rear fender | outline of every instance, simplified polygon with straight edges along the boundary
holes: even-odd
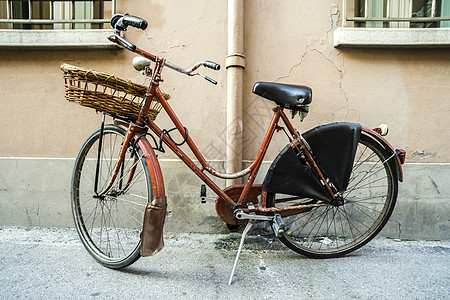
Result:
[[[399,157],[397,153],[396,149],[393,148],[386,139],[382,137],[379,133],[372,129],[363,126],[362,131],[373,138],[379,143],[383,146],[383,148],[387,151],[389,155],[394,155],[395,159],[393,160],[394,162],[398,180],[403,183],[403,177],[402,162]]]

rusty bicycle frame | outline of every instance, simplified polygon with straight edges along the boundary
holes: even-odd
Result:
[[[228,203],[233,209],[240,208],[245,213],[255,213],[259,214],[278,213],[284,216],[301,212],[306,208],[314,206],[331,205],[327,203],[295,205],[284,207],[276,207],[266,208],[266,195],[262,191],[260,204],[249,208],[242,207],[247,201],[255,179],[274,133],[282,129],[278,124],[281,119],[295,142],[302,150],[314,171],[330,195],[332,200],[335,194],[317,165],[301,137],[295,129],[280,106],[273,108],[274,113],[256,158],[248,167],[238,172],[230,174],[222,173],[212,168],[207,162],[167,101],[158,86],[162,80],[161,73],[164,65],[176,70],[182,70],[162,58],[149,53],[133,45],[133,49],[127,49],[152,61],[156,64],[151,78],[151,82],[146,92],[145,102],[135,123],[116,121],[116,125],[126,130],[127,132],[114,172],[109,185],[101,194],[106,193],[116,179],[124,159],[126,150],[133,137],[145,151],[144,156],[148,164],[155,167],[150,168],[152,183],[153,197],[165,196],[164,185],[160,168],[152,146],[145,137],[149,129],[161,139],[192,171],[220,197]],[[149,110],[151,99],[156,96],[173,123],[201,165],[200,169],[178,146],[168,135],[164,135],[162,130],[150,119],[146,117]],[[206,175],[205,171],[214,176],[224,179],[235,179],[250,174],[237,202],[236,202],[219,187]],[[111,41],[123,46],[126,40],[116,34],[109,37]],[[134,175],[132,171],[128,179],[128,183]],[[193,71],[199,66],[193,66],[189,71]]]
[[[115,33],[108,36],[109,40],[140,56],[133,58],[133,67],[151,80],[148,86],[143,88],[145,95],[137,117],[128,117],[108,110],[104,111],[101,127],[92,133],[82,147],[77,158],[72,178],[72,209],[75,223],[82,242],[91,255],[107,267],[116,268],[127,266],[142,256],[152,256],[163,248],[163,231],[167,208],[167,200],[162,172],[156,151],[164,152],[163,143],[217,195],[216,212],[230,231],[236,231],[245,224],[229,283],[231,284],[245,237],[254,223],[268,221],[276,237],[294,251],[313,257],[337,257],[357,249],[372,239],[386,223],[393,210],[398,192],[396,180],[403,181],[402,166],[406,152],[401,149],[395,149],[382,137],[388,133],[387,125],[371,129],[352,123],[318,126],[303,135],[294,128],[283,109],[291,110],[293,116],[299,112],[301,121],[306,116],[311,99],[311,89],[305,86],[257,82],[252,92],[276,103],[272,117],[255,159],[243,170],[233,173],[223,173],[210,166],[161,91],[162,72],[165,67],[189,76],[199,75],[213,84],[218,84],[214,80],[197,72],[201,65],[219,71],[220,65],[210,61],[201,61],[189,68],[185,69],[171,63],[165,59],[140,49],[120,35],[129,26],[144,29],[148,26],[146,20],[126,14],[115,14],[110,20]],[[378,164],[379,169],[371,173],[370,177],[382,170],[386,172],[379,201],[384,210],[375,210],[375,217],[361,210],[368,217],[368,221],[355,219],[366,228],[360,232],[348,219],[347,213],[341,207],[347,200],[344,193],[348,187],[341,185],[334,171],[347,168],[350,177],[354,157],[345,160],[346,156],[356,155],[359,143],[366,146],[361,155],[369,148],[369,156],[358,163],[371,162],[370,157],[375,156],[376,161],[367,173],[364,168],[359,172],[364,174],[357,184],[365,179],[367,174]],[[145,206],[139,244],[128,254],[123,248],[112,214],[120,216],[116,199],[128,193],[139,201],[130,203]],[[309,225],[315,207],[326,206],[318,217],[322,219],[315,233],[308,233],[305,241],[307,249],[291,240],[291,220],[286,224],[282,218],[312,211],[310,217],[300,221]],[[290,142],[273,162],[262,185],[254,183],[275,132],[284,131]],[[84,162],[98,138],[96,167],[94,180],[94,193],[85,195],[86,201],[80,204],[80,190],[90,189],[90,182],[81,185]],[[122,144],[114,142],[114,146],[120,147],[120,151],[108,152],[107,176],[100,172],[102,165],[102,136],[111,133],[122,136],[126,131]],[[276,187],[272,189],[271,184],[283,187],[284,171],[289,171],[294,164],[293,172],[299,170],[302,177],[294,177],[298,188],[306,193]],[[171,129],[161,129],[149,114],[151,107],[156,113],[163,108],[175,127]],[[232,185],[222,189],[212,180],[211,176],[224,179],[246,178],[245,184]],[[131,188],[143,173],[145,177],[146,194],[134,193]],[[112,254],[109,235],[110,227],[116,231],[118,247],[123,249]],[[100,222],[100,242],[92,241],[94,222]],[[349,230],[336,231],[336,217],[347,221]],[[103,226],[106,232],[109,248],[101,249]],[[183,139],[179,144],[169,135],[175,129]],[[88,211],[87,219],[95,212],[87,230],[82,213]],[[115,126],[105,125],[105,114],[113,116]],[[200,194],[201,202],[206,203],[206,187],[202,184]],[[189,157],[181,148],[185,143],[194,155]],[[310,189],[320,190],[318,196],[306,190]],[[333,247],[324,250],[322,246],[334,243]],[[281,93],[283,87],[288,87],[289,94]],[[339,165],[335,165],[322,157],[328,157]],[[346,182],[358,177],[358,173],[353,178],[343,178]],[[100,220],[96,218],[97,207],[101,216]],[[354,236],[352,226],[356,228],[358,235]],[[376,178],[362,187],[380,180]],[[329,231],[334,221],[334,233]],[[143,170],[136,171],[140,162]],[[103,187],[98,191],[100,178]],[[158,102],[156,107],[152,106],[153,100]],[[320,230],[325,219],[324,232]],[[91,207],[83,208],[88,201]],[[109,214],[104,218],[103,209]],[[359,139],[363,131],[366,137]],[[346,214],[340,218],[340,210]],[[320,219],[315,218],[313,222],[318,223]],[[279,93],[271,96],[270,91]],[[90,197],[97,199],[90,203]],[[117,162],[112,156],[118,155]],[[343,144],[350,146],[341,149]],[[127,151],[131,152],[129,161]],[[328,223],[329,213],[332,221]],[[129,214],[124,207],[123,213]],[[343,239],[344,245],[338,242]]]

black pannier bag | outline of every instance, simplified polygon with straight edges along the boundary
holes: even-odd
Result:
[[[312,151],[315,162],[331,181],[338,191],[345,191],[350,178],[356,151],[362,128],[360,124],[348,123],[332,123],[316,127],[304,133],[303,136],[310,146]],[[317,178],[312,169],[305,164],[297,155],[298,151],[289,144],[283,149],[275,159],[269,169],[264,180],[262,188],[264,191],[285,194],[318,200],[330,201],[331,197]]]

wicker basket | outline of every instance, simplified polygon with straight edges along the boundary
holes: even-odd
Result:
[[[64,73],[65,87],[65,96],[68,101],[77,103],[83,106],[89,107],[101,112],[105,112],[113,116],[118,116],[127,118],[131,120],[136,120],[139,114],[144,99],[147,88],[146,86],[136,84],[128,80],[128,81],[109,74],[76,67],[68,64],[63,63],[60,67]],[[148,115],[150,119],[155,120],[162,107],[157,97],[153,97]],[[168,94],[163,94],[167,101],[171,98]]]

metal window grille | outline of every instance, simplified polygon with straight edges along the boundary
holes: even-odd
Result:
[[[69,1],[55,0],[0,0],[0,29],[102,29],[104,24],[109,22],[110,17],[115,13],[116,7],[116,0],[97,0],[87,1],[73,0]]]
[[[353,1],[342,0],[342,27],[362,27],[417,28],[440,27],[450,27],[450,0],[351,0]]]

